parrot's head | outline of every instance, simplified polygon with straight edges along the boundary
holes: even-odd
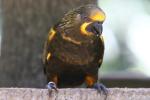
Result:
[[[92,4],[88,4],[88,5],[81,6],[72,10],[71,10],[67,13],[64,16],[55,26],[56,30],[60,32],[63,37],[63,39],[74,42],[79,44],[82,40],[82,42],[87,40],[88,42],[89,38],[97,37],[101,36],[103,28],[102,25],[105,19],[105,14],[102,9],[97,6]],[[80,42],[75,42],[75,41],[79,41]]]
[[[80,27],[81,33],[85,35],[91,35],[95,34],[93,35],[99,35],[97,36],[101,35],[103,29],[102,25],[104,21],[106,16],[105,17],[105,13],[101,10],[103,9],[101,9],[95,5],[87,5],[85,6],[80,8],[81,10],[80,14],[81,16],[82,23]]]

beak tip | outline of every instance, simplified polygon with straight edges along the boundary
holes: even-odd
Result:
[[[95,34],[99,34],[99,36],[102,32],[102,24],[100,23],[96,23],[93,25],[93,29]]]

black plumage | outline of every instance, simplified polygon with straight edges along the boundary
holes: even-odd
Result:
[[[104,52],[104,43],[102,39],[102,26],[103,22],[105,19],[105,15],[103,11],[101,9],[94,5],[86,5],[72,10],[66,14],[64,16],[57,24],[52,27],[47,37],[47,39],[44,46],[43,59],[44,67],[44,71],[47,77],[47,82],[51,81],[55,83],[58,87],[75,87],[80,85],[84,83],[86,83],[87,87],[91,87],[97,82],[98,78],[98,70],[102,63]]]

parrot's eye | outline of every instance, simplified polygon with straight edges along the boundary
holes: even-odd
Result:
[[[88,16],[84,15],[82,15],[82,20],[84,20],[86,22],[92,21],[91,20]]]

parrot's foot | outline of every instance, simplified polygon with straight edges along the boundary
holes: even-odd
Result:
[[[101,83],[95,83],[93,87],[96,89],[97,89],[97,91],[101,93],[101,92],[105,95],[107,96],[108,95],[108,91],[106,87]]]
[[[106,96],[104,100],[108,99],[107,98],[108,93],[108,89],[101,83],[95,83],[93,87],[94,88],[100,93],[102,92],[105,96]]]
[[[58,92],[58,90],[56,84],[53,82],[49,82],[46,86],[49,92],[50,95],[53,89],[57,92]]]

